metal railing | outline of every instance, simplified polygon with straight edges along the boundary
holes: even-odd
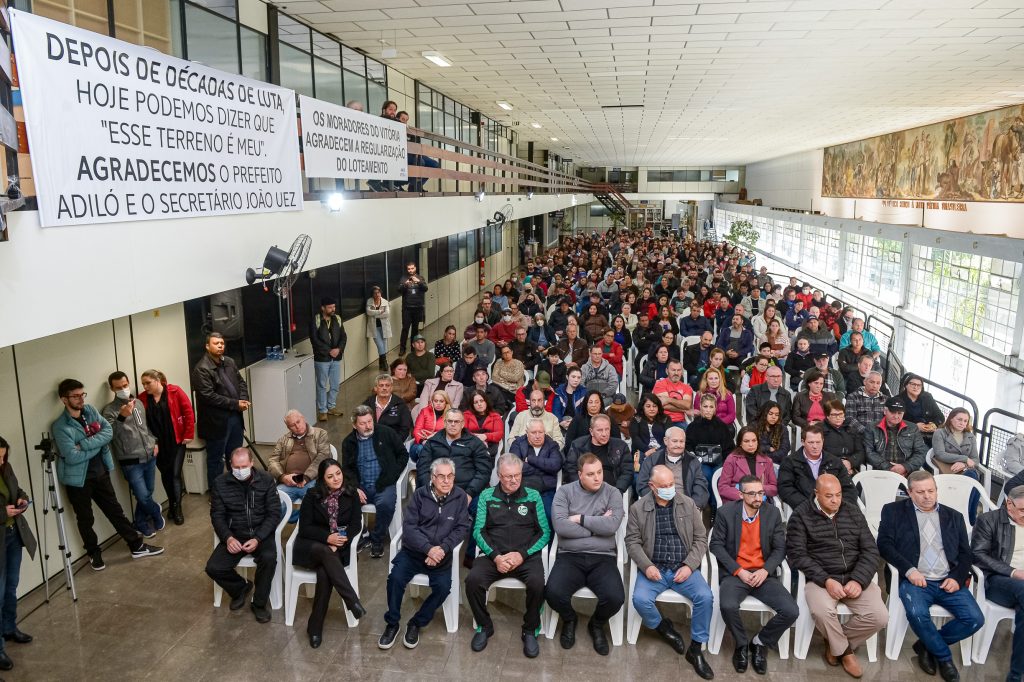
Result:
[[[998,408],[991,408],[983,415],[980,430],[975,426],[980,435],[979,456],[985,466],[990,468],[1000,480],[1008,478],[1007,473],[1001,469],[1001,462],[992,465],[992,457],[1003,452],[1009,442],[1018,432],[992,423],[995,417],[999,416],[1015,421],[1018,430],[1024,426],[1024,416]]]

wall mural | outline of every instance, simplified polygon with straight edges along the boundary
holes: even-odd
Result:
[[[928,199],[974,201],[1024,202],[1024,105],[1005,108],[826,148],[824,154],[822,193],[823,197],[902,199]]]

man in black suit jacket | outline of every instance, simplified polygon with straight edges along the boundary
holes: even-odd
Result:
[[[744,673],[751,658],[756,673],[767,674],[767,649],[776,647],[779,638],[796,620],[799,614],[797,604],[787,588],[774,574],[786,557],[785,534],[779,509],[770,504],[764,504],[764,485],[756,476],[743,476],[739,483],[742,499],[724,505],[716,517],[709,544],[710,551],[718,561],[721,572],[719,604],[722,616],[732,633],[736,646],[733,656],[733,664],[737,672]],[[774,610],[776,615],[751,640],[747,635],[740,613],[740,604],[748,596],[753,596]]]
[[[937,668],[943,680],[949,682],[960,679],[949,646],[969,637],[983,625],[984,617],[977,603],[966,586],[971,574],[973,555],[963,516],[959,511],[937,503],[936,483],[932,474],[922,469],[909,474],[907,483],[909,498],[889,503],[883,506],[877,541],[881,557],[894,567],[899,577],[898,593],[906,612],[909,624],[919,639],[913,646],[921,670],[933,676]],[[933,622],[929,610],[932,605],[940,605],[954,616],[938,630]]]

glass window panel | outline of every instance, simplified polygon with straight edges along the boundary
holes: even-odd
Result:
[[[386,260],[386,252],[364,257],[365,281],[363,289],[363,301],[370,296],[371,287],[375,285],[380,286],[386,290],[388,281]]]
[[[420,84],[418,88],[419,92],[419,101],[427,105],[430,105],[432,100],[432,91],[430,88]]]
[[[367,97],[366,82],[365,78],[346,69],[347,70],[343,70],[344,92],[346,103],[350,101],[358,101],[364,105],[364,110],[369,113],[376,113],[380,111],[366,105],[368,101]]]
[[[364,78],[366,74],[365,58],[362,54],[342,45],[342,64],[344,68]]]
[[[383,107],[384,102],[388,99],[387,89],[386,87],[372,81],[365,81],[368,91],[368,104],[367,111],[371,113],[379,114]]]
[[[267,37],[263,34],[240,25],[242,68],[242,75],[258,80],[268,81],[267,60]]]
[[[340,105],[344,105],[341,70],[339,67],[317,58],[313,58],[316,98],[325,101]]]
[[[172,53],[172,30],[178,29],[179,15],[175,13],[180,9],[176,3],[162,3],[151,0],[113,0],[113,10],[115,22],[115,37],[136,44],[152,47],[168,54]]]
[[[280,41],[288,44],[307,52],[311,51],[311,32],[309,28],[286,14],[278,13],[278,36]]]
[[[312,31],[313,54],[335,65],[341,65],[341,46],[337,41],[321,33]]]
[[[281,85],[294,90],[302,94],[312,97],[314,96],[312,67],[311,58],[308,54],[300,51],[289,45],[282,43],[279,47],[279,53]]]
[[[237,43],[237,25],[231,21],[194,6],[185,4],[188,58],[210,67],[231,73],[239,74],[239,57]]]
[[[700,181],[707,182],[711,180],[711,170],[700,170]]]
[[[351,319],[362,313],[365,302],[364,296],[365,276],[363,258],[342,262],[340,268],[342,281],[341,286],[341,299],[340,312],[344,320]]]
[[[427,104],[420,103],[417,105],[416,120],[416,127],[425,130],[432,130],[432,113],[433,109]]]
[[[458,251],[459,269],[466,267],[470,264],[468,249],[468,232],[459,233],[458,240]]]
[[[235,0],[189,0],[195,4],[204,7],[223,16],[228,17],[232,19],[236,17],[236,5]]]
[[[386,85],[386,67],[381,63],[370,58],[366,58],[366,74],[368,79],[381,85]]]
[[[731,182],[739,182],[739,171],[735,169],[730,170],[726,170],[725,177],[726,181]]]
[[[169,4],[170,12],[170,16],[174,18],[170,23],[171,47],[168,53],[180,58],[184,58],[184,38],[182,32],[183,27],[182,22],[177,19],[180,17],[180,4],[181,0],[170,0]]]

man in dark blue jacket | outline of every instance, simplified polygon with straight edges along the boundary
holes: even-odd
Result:
[[[944,682],[958,681],[959,677],[949,646],[969,637],[981,627],[984,621],[982,612],[966,585],[971,575],[973,556],[963,516],[960,512],[937,503],[936,483],[932,474],[924,470],[910,472],[907,483],[909,498],[889,503],[883,507],[878,536],[878,546],[882,558],[894,567],[899,576],[898,592],[911,628],[919,638],[913,646],[920,668],[929,675],[934,675],[937,668]],[[947,609],[953,617],[939,630],[934,626],[929,610],[933,604]]]
[[[446,600],[451,590],[451,565],[458,546],[465,540],[470,528],[469,499],[465,491],[455,485],[455,465],[449,458],[439,458],[432,462],[430,468],[430,484],[418,489],[414,492],[404,513],[401,541],[402,549],[395,555],[387,582],[388,610],[385,615],[386,627],[378,642],[379,649],[390,649],[395,643],[400,627],[401,605],[407,584],[418,574],[426,574],[430,584],[431,592],[407,624],[403,643],[408,649],[418,645],[419,629],[430,623],[436,611]]]

